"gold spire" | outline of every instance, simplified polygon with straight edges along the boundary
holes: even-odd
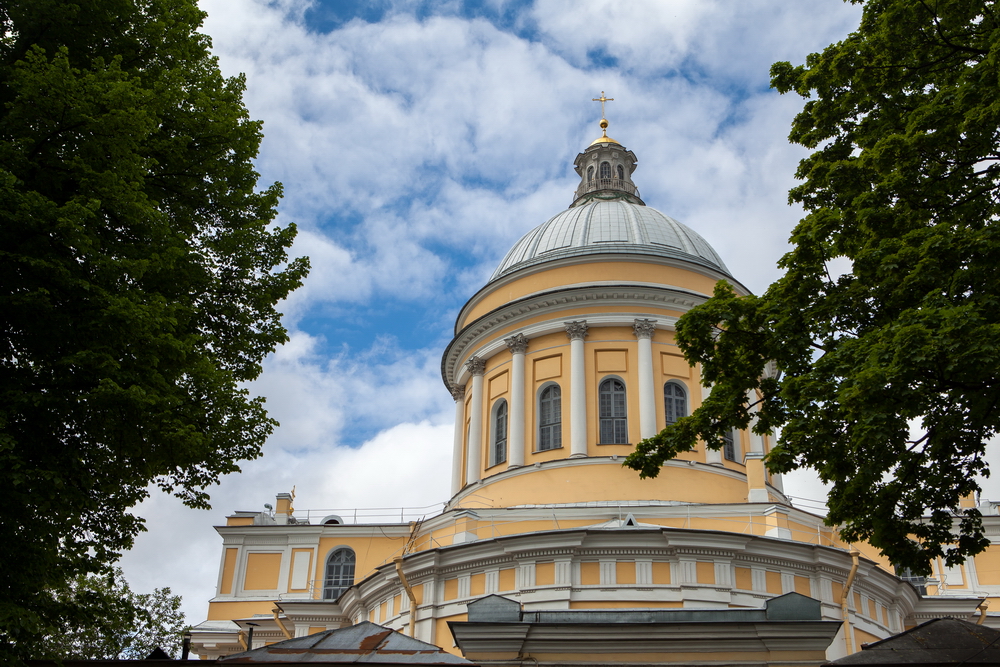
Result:
[[[598,139],[591,143],[591,145],[599,143],[614,143],[618,144],[619,142],[607,136],[607,128],[609,124],[605,116],[605,103],[608,101],[614,101],[614,98],[607,98],[604,91],[601,92],[601,98],[592,98],[592,101],[599,101],[602,105],[602,117],[600,124],[603,134]]]

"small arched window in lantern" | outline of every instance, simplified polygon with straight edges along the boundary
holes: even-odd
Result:
[[[625,180],[624,169],[622,165],[617,165],[617,175],[619,180]]]
[[[592,181],[594,176],[594,166],[589,166],[587,172],[587,179],[588,183]]]
[[[611,178],[611,167],[610,163],[605,161],[600,164],[600,178],[605,179]]]

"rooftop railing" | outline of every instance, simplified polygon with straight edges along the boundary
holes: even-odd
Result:
[[[616,190],[626,192],[639,198],[639,192],[635,185],[629,181],[617,178],[596,178],[589,181],[582,182],[576,191],[575,198],[578,198],[586,194],[602,190]]]

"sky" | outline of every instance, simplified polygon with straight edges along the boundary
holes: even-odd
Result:
[[[213,510],[192,510],[156,490],[136,511],[149,527],[121,563],[133,589],[144,593],[166,585],[183,596],[188,623],[202,622],[215,589],[222,550],[215,526],[234,510],[258,510],[295,487],[298,514],[349,514],[355,508],[412,508],[408,514],[435,514],[449,495],[454,404],[440,377],[440,359],[460,306],[482,286],[516,239],[568,206],[578,180],[571,162],[599,134],[600,104],[591,100],[607,92],[608,134],[636,153],[639,165],[633,177],[646,203],[695,229],[718,251],[735,277],[757,294],[779,275],[776,264],[802,211],[786,202],[797,164],[807,151],[786,141],[791,121],[804,101],[770,90],[768,70],[776,60],[802,64],[808,54],[844,37],[859,24],[860,8],[837,0],[482,0],[476,1],[200,0],[208,16],[204,25],[225,76],[246,75],[245,103],[252,118],[263,120],[264,139],[257,162],[262,187],[279,180],[285,188],[278,221],[300,229],[291,255],[311,257],[312,271],[304,285],[280,305],[291,340],[269,357],[251,391],[266,398],[269,413],[281,423],[258,458],[211,489]],[[788,494],[820,500],[823,492],[813,474],[786,476]]]

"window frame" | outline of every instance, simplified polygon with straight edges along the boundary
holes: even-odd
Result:
[[[594,179],[595,170],[593,165],[592,165],[588,167],[587,174],[587,182],[589,183],[593,181]]]
[[[612,172],[611,163],[608,161],[602,161],[599,166],[598,174],[600,179],[608,179],[612,178]],[[607,175],[605,175],[605,168],[607,168]]]
[[[562,413],[561,386],[556,382],[549,381],[541,385],[536,393],[536,416],[537,426],[534,452],[537,453],[551,451],[562,448]],[[557,420],[543,425],[542,418],[543,413],[542,409],[543,393],[552,389],[555,388],[558,392],[557,399],[559,403],[558,414]],[[554,426],[558,426],[558,444],[546,448],[542,448],[542,433],[544,428],[550,428]]]
[[[355,551],[350,547],[346,545],[340,545],[331,549],[325,560],[322,594],[322,599],[335,601],[354,584],[356,573],[356,567],[357,559]],[[350,565],[350,582],[344,585],[347,578],[342,572],[339,577],[339,586],[331,586],[331,574],[330,570],[333,559],[339,553],[350,553],[350,560],[344,563]]]
[[[735,430],[731,429],[725,434],[723,434],[723,439],[724,443],[722,449],[724,459],[738,464],[743,463],[739,460],[741,452],[741,448],[738,441],[738,435]]]
[[[630,445],[629,439],[628,420],[628,393],[627,384],[623,378],[615,375],[607,375],[598,382],[597,401],[598,431],[598,445]],[[624,416],[613,416],[606,417],[602,415],[602,389],[608,382],[619,382],[622,387],[621,392],[623,397],[622,401]],[[604,439],[604,426],[606,420],[611,420],[612,437],[613,441],[607,443]],[[624,434],[624,441],[619,442],[617,437],[618,433],[618,420],[622,421],[622,427]],[[612,413],[615,408],[612,404]]]
[[[625,180],[624,168],[621,164],[617,164],[615,169],[616,175],[619,180]]]
[[[676,400],[677,396],[668,396],[668,387],[672,386],[681,390],[682,410],[678,419],[689,415],[689,408],[688,389],[685,384],[677,380],[672,379],[665,382],[663,386],[664,412],[665,425],[676,423],[677,419],[672,421],[669,419],[670,415],[668,400]]]
[[[509,403],[506,398],[501,398],[495,401],[491,410],[490,433],[489,467],[500,465],[507,462],[509,454],[508,449],[509,444],[510,416]],[[500,412],[503,408],[503,440],[498,439],[498,429]],[[502,459],[500,455],[500,450],[502,442]]]

